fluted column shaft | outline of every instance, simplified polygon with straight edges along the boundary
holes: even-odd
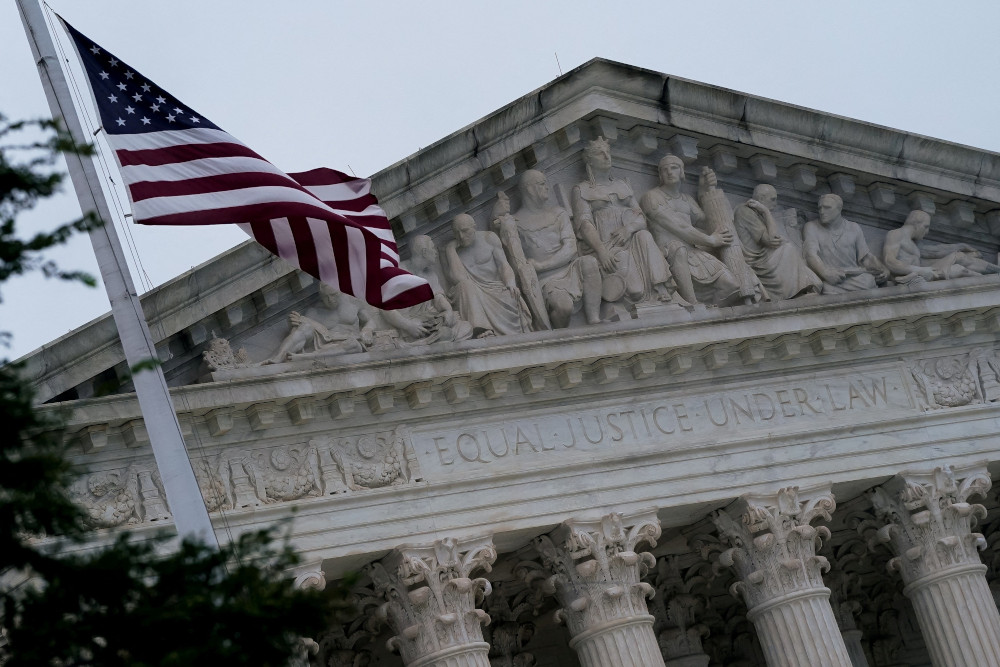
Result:
[[[848,653],[829,602],[829,590],[825,588],[803,590],[758,606],[748,612],[747,618],[755,625],[768,666],[784,666],[782,667],[841,665],[852,667]]]
[[[911,601],[933,663],[937,667],[963,667],[970,664],[979,667],[1000,667],[1000,615],[997,611],[985,577],[986,565],[964,565],[909,584],[903,591]]]
[[[548,588],[544,593],[555,594],[562,608],[556,612],[556,620],[565,623],[571,634],[570,646],[576,651],[582,667],[665,667],[653,628],[654,619],[645,602],[654,589],[640,579],[656,561],[650,553],[636,553],[637,545],[646,543],[653,547],[661,532],[655,509],[627,516],[620,513],[609,514],[596,521],[568,520],[550,536],[536,538],[533,549],[541,557],[542,565],[530,561],[519,564],[518,571],[528,584]]]
[[[835,505],[829,486],[800,494],[797,488],[782,489],[774,496],[745,496],[725,511],[713,514],[712,518],[721,536],[734,547],[720,554],[720,563],[733,568],[740,580],[730,590],[735,595],[742,595],[749,609],[747,618],[754,624],[768,667],[853,667],[829,600],[830,590],[823,585],[822,572],[829,569],[829,562],[815,552],[822,539],[831,535],[825,527],[814,528],[809,524],[819,516],[828,520]]]
[[[653,616],[634,616],[586,630],[572,638],[569,644],[576,652],[582,667],[597,667],[626,666],[643,667],[664,664],[653,631]]]
[[[872,492],[873,508],[884,523],[874,536],[876,540],[890,545],[895,555],[888,567],[900,572],[905,586],[904,593],[911,601],[934,667],[1000,667],[1000,612],[995,605],[985,575],[987,568],[981,561],[978,550],[985,548],[986,542],[981,534],[971,531],[977,519],[986,516],[985,507],[967,502],[970,497],[987,493],[991,486],[989,474],[982,466],[963,469],[938,468],[928,473],[903,473]]]

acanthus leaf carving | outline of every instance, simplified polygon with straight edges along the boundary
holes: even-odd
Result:
[[[530,600],[533,592],[529,589],[512,582],[499,582],[494,585],[492,593],[485,599],[483,608],[491,619],[491,623],[483,629],[485,639],[490,643],[489,659],[491,667],[532,667],[535,663],[535,656],[524,650],[530,642],[535,633],[535,624],[524,617],[532,615],[535,607]]]
[[[907,583],[950,567],[982,563],[978,552],[988,546],[982,534],[972,531],[979,519],[987,516],[984,505],[968,503],[973,496],[985,496],[991,488],[989,473],[981,466],[955,470],[943,465],[928,473],[904,473],[871,492],[871,498],[875,512],[883,524],[874,535],[878,542],[891,545],[896,557],[889,561],[889,569],[898,569]],[[864,526],[870,532],[874,526]]]
[[[712,513],[711,518],[720,534],[731,547],[719,555],[719,563],[736,571],[739,580],[730,588],[733,595],[742,595],[750,609],[784,594],[823,587],[822,575],[830,566],[826,557],[815,554],[824,541],[830,537],[830,530],[824,526],[814,527],[810,523],[818,518],[830,521],[835,502],[828,486],[801,492],[797,487],[783,488],[771,496],[745,496],[728,509]]]
[[[460,540],[445,538],[430,545],[401,547],[379,562],[369,565],[366,569],[375,591],[384,601],[377,611],[377,618],[388,623],[395,634],[387,643],[388,649],[400,652],[407,665],[416,659],[436,652],[472,644],[481,645],[484,653],[489,649],[483,641],[481,626],[491,623],[489,615],[477,608],[492,591],[491,583],[484,578],[471,578],[478,571],[490,572],[497,555],[490,538]]]
[[[656,591],[649,604],[656,621],[653,629],[657,633],[660,649],[665,661],[684,659],[684,664],[694,665],[702,661],[707,665],[710,659],[704,650],[702,642],[710,636],[709,627],[700,619],[711,604],[706,594],[708,580],[704,573],[708,563],[701,562],[683,569],[677,556],[666,556],[657,559],[655,572],[651,576]]]
[[[649,614],[646,600],[654,595],[653,587],[640,579],[656,564],[651,553],[637,551],[640,544],[655,545],[661,531],[655,510],[648,510],[634,514],[610,513],[597,520],[568,520],[552,536],[544,535],[534,539],[533,546],[541,561],[542,568],[520,563],[515,570],[536,594],[555,594],[561,606],[556,615],[556,621],[565,623],[574,637],[589,627],[611,619],[625,619]]]
[[[335,622],[326,633],[320,636],[318,642],[318,648],[310,663],[314,667],[366,667],[371,663],[372,657],[371,644],[373,640],[373,631],[367,625],[365,616],[362,615],[348,623]]]

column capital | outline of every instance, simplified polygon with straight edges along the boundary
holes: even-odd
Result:
[[[491,622],[483,632],[490,645],[489,657],[491,667],[530,667],[535,664],[535,658],[531,653],[524,650],[535,634],[535,625],[530,621],[522,619],[526,616],[530,617],[535,606],[527,600],[531,592],[515,582],[498,582],[494,587],[492,592],[484,601],[484,609],[490,614]]]
[[[328,631],[319,638],[317,650],[310,663],[326,667],[357,667],[368,664],[371,659],[371,653],[370,646],[374,638],[368,619],[362,616],[347,624],[334,623]]]
[[[826,558],[815,553],[824,539],[829,539],[830,531],[824,526],[813,527],[810,523],[819,518],[829,521],[836,505],[829,485],[804,490],[794,487],[784,488],[772,495],[745,495],[724,510],[713,513],[711,518],[720,534],[731,547],[719,555],[719,564],[735,569],[739,579],[729,590],[735,596],[742,595],[751,611],[757,606],[792,593],[823,588],[822,574],[831,567]]]
[[[871,498],[874,509],[882,524],[874,536],[875,541],[891,545],[896,556],[889,563],[890,570],[898,570],[907,585],[919,582],[928,576],[962,566],[982,567],[979,551],[987,546],[982,534],[972,531],[978,519],[987,516],[984,506],[967,502],[974,496],[985,496],[990,490],[991,480],[984,464],[962,468],[938,467],[928,472],[907,472],[900,474],[872,491]]]
[[[653,594],[653,586],[640,580],[655,563],[654,557],[647,552],[637,552],[638,546],[644,543],[654,546],[661,533],[655,509],[626,515],[615,511],[595,520],[568,520],[549,535],[534,538],[534,546],[544,566],[553,576],[546,581],[547,588],[558,597],[562,607],[557,613],[556,621],[566,623],[573,636],[609,620],[649,614],[645,600]]]
[[[570,645],[576,652],[582,667],[664,667],[653,629],[653,619],[645,602],[653,595],[653,586],[640,580],[656,562],[651,553],[638,551],[641,544],[655,545],[661,531],[655,508],[628,514],[613,512],[593,520],[570,519],[550,534],[537,537],[533,542],[533,556],[540,557],[541,564],[534,560],[518,563],[514,572],[532,588],[537,602],[543,595],[555,595],[561,606],[555,616],[556,621],[565,623],[572,637]]]
[[[294,570],[294,577],[293,584],[296,589],[310,590],[309,589],[321,591],[325,590],[327,583],[326,577],[321,566],[322,564],[317,562],[303,565]]]
[[[700,620],[709,606],[705,573],[701,570],[710,568],[707,563],[700,562],[686,569],[682,569],[677,556],[665,556],[658,559],[655,573],[652,577],[656,594],[650,604],[655,618],[654,627],[662,654],[667,665],[708,665],[709,657],[704,650],[702,641],[709,636],[709,627]]]
[[[437,656],[479,645],[484,656],[489,647],[483,640],[481,626],[490,623],[489,615],[477,607],[493,589],[486,578],[471,578],[476,571],[490,572],[497,555],[490,536],[461,540],[445,538],[428,545],[399,547],[379,562],[369,565],[367,569],[375,590],[385,601],[377,611],[377,618],[387,622],[396,634],[386,643],[391,650],[399,651],[406,665],[436,665]]]

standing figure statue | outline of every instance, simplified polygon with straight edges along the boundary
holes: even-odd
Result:
[[[444,261],[444,271],[451,284],[451,298],[461,317],[472,325],[475,337],[502,335],[530,331],[531,316],[516,284],[515,274],[505,258],[500,240],[493,232],[477,231],[474,219],[465,213],[454,217],[452,225],[455,239],[447,244]]]
[[[425,235],[418,235],[411,241],[411,258],[405,268],[411,273],[425,279],[430,285],[434,295],[433,299],[404,309],[382,311],[382,315],[385,321],[399,330],[406,346],[426,345],[438,342],[456,342],[469,339],[473,334],[472,325],[458,317],[445,295],[439,274],[438,253],[432,239]]]
[[[915,284],[920,282],[973,276],[1000,272],[1000,266],[988,262],[982,259],[979,252],[967,244],[916,244],[925,237],[930,228],[931,216],[923,210],[914,210],[909,213],[902,226],[887,233],[883,249],[883,261],[896,282],[902,284]]]
[[[290,330],[274,354],[260,365],[275,364],[303,358],[333,356],[366,351],[373,344],[375,323],[371,313],[355,299],[348,297],[326,283],[319,283],[318,291],[323,308],[311,308],[306,316],[293,311],[289,316]]]
[[[529,285],[536,284],[545,314],[544,321],[551,322],[552,328],[566,328],[572,314],[581,304],[588,324],[600,323],[600,314],[602,281],[598,262],[594,255],[580,256],[574,231],[567,210],[549,203],[550,189],[544,174],[536,170],[528,170],[522,175],[519,187],[523,204],[512,216],[502,205],[506,198],[502,197],[493,223],[519,276],[526,275],[520,281],[522,290],[527,300]],[[529,299],[529,308],[536,309]]]
[[[574,187],[571,196],[572,211],[577,234],[596,255],[603,277],[602,294],[605,301],[614,302],[626,297],[634,303],[655,299],[671,302],[674,298],[668,283],[671,277],[667,263],[646,226],[646,221],[628,181],[611,177],[612,164],[609,144],[602,136],[588,144],[583,153],[589,179]]]
[[[706,223],[706,214],[693,197],[681,191],[684,178],[684,163],[680,158],[669,154],[660,159],[658,171],[661,184],[642,195],[641,206],[651,224],[656,241],[669,262],[680,297],[693,305],[705,301],[721,306],[740,298],[740,281],[725,264],[705,249],[720,249],[731,245],[735,238],[726,228],[711,234],[698,228]],[[705,188],[716,185],[714,174],[709,169],[700,179]]]
[[[808,221],[803,231],[803,250],[808,266],[824,281],[823,293],[836,293],[872,289],[888,280],[888,272],[878,259],[871,254],[859,225],[842,217],[842,198],[835,194],[824,194],[818,200],[818,220]]]
[[[822,292],[822,281],[806,264],[799,249],[779,234],[776,220],[772,214],[778,201],[775,188],[768,184],[759,184],[755,188],[751,199],[735,209],[734,222],[747,264],[752,268],[773,300],[790,299],[805,294]]]

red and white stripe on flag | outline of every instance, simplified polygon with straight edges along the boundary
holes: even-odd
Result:
[[[115,154],[132,203],[136,223],[155,225],[237,224],[271,252],[320,280],[382,309],[406,307],[434,298],[428,282],[399,268],[399,255],[387,217],[370,191],[371,183],[329,168],[288,175],[68,24],[63,23],[76,45],[109,143]]]

